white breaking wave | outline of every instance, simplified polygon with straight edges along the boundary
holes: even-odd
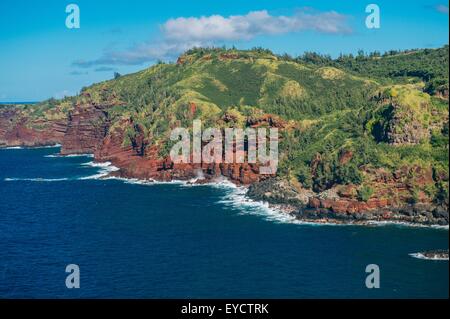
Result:
[[[52,182],[65,181],[82,180],[86,180],[101,179],[108,176],[112,172],[120,170],[111,164],[111,162],[94,162],[92,161],[90,162],[80,164],[83,166],[90,167],[99,168],[99,170],[96,174],[88,176],[81,177],[67,178],[6,178],[3,180],[7,182],[16,181],[20,181],[43,182]],[[80,156],[82,155],[77,155]]]
[[[187,181],[178,181],[176,182],[181,183],[186,187],[211,187],[224,189],[228,189],[237,188],[237,186],[225,178],[223,177],[219,177],[211,180],[205,183],[197,183],[198,181],[206,179],[202,176],[196,175],[198,176]]]
[[[111,173],[112,172],[117,171],[120,169],[114,166],[113,166],[111,162],[97,162],[91,161],[89,162],[80,164],[83,166],[89,167],[100,168],[99,172],[98,173],[93,175],[75,178],[75,180],[85,180],[100,179],[105,177]],[[66,155],[56,154],[53,154],[49,155],[44,156],[46,157],[54,158],[63,157],[87,157],[92,158],[95,156],[92,154],[72,154]]]
[[[198,169],[194,172],[196,173],[196,177],[189,180],[188,183],[189,184],[194,184],[199,181],[202,180],[206,179],[205,178],[203,171],[200,169]]]
[[[152,185],[153,183],[153,181],[149,180],[142,180],[131,178],[116,177],[112,176],[114,177],[108,177],[105,179],[110,179],[117,180],[121,181],[127,184],[146,185]]]
[[[69,157],[87,157],[92,158],[95,156],[92,154],[71,154],[67,155],[55,154],[49,154],[51,155],[46,155],[43,157],[52,158],[57,158],[62,157],[60,158]]]
[[[55,148],[63,146],[60,144],[53,144],[55,145],[51,145],[39,147],[31,147],[34,148]]]
[[[53,182],[66,181],[70,179],[68,178],[57,178],[53,179],[49,178],[5,178],[4,181],[23,181],[42,182]]]
[[[164,181],[158,181],[153,179],[143,180],[144,179],[131,178],[112,176],[108,177],[104,179],[118,180],[123,182],[127,184],[142,185],[148,186],[163,185],[179,185],[183,186],[187,184],[189,182],[187,181],[178,180]]]
[[[238,210],[240,215],[253,215],[261,217],[268,221],[278,223],[286,223],[299,225],[322,226],[335,226],[340,224],[329,224],[306,221],[299,220],[293,215],[266,202],[253,200],[247,196],[248,187],[238,186],[226,179],[223,178],[213,183],[203,184],[212,187],[223,189],[226,193],[218,203],[232,209]]]
[[[265,220],[280,223],[287,223],[300,225],[321,226],[340,226],[365,225],[370,224],[374,226],[397,225],[440,228],[448,230],[448,226],[434,226],[418,225],[409,223],[393,222],[367,222],[366,224],[336,223],[328,223],[308,221],[303,221],[297,218],[293,215],[265,202],[257,201],[253,200],[246,196],[248,188],[236,185],[224,177],[215,179],[207,183],[196,184],[197,177],[187,181],[183,180],[159,181],[151,179],[145,180],[134,178],[128,178],[111,176],[103,179],[109,179],[118,180],[128,184],[149,186],[166,185],[178,185],[182,187],[211,187],[223,190],[225,193],[218,202],[226,207],[238,210],[240,215],[253,215],[263,217]],[[98,163],[95,165],[104,165],[106,164]]]
[[[364,223],[328,223],[309,221],[303,221],[295,217],[294,215],[277,208],[277,207],[266,202],[252,200],[246,196],[248,189],[244,187],[239,187],[232,183],[226,180],[220,183],[206,184],[211,186],[227,189],[227,194],[218,202],[225,205],[225,206],[240,210],[242,215],[251,214],[261,216],[266,220],[281,223],[288,223],[301,225],[322,226],[364,226],[368,225],[377,226],[388,226],[390,225],[410,227],[422,227],[449,230],[449,225],[427,225],[404,222],[386,221],[367,221]]]
[[[107,176],[111,173],[119,170],[119,168],[115,166],[113,166],[111,162],[99,162],[99,163],[90,161],[92,162],[85,163],[81,164],[84,166],[88,166],[98,168],[100,168],[100,171],[96,174],[89,176],[77,178],[81,180],[101,179]]]
[[[61,147],[61,144],[54,144],[56,145],[38,146],[16,146],[0,148],[0,150],[11,150],[34,149],[50,148],[54,148]]]
[[[425,256],[423,253],[417,252],[419,253],[412,253],[408,255],[414,258],[426,260],[444,261],[448,261],[449,260],[448,256],[447,258],[433,257],[429,257]]]
[[[120,168],[113,166],[111,162],[97,162],[91,161],[80,165],[90,167],[101,168],[97,174],[83,177],[75,178],[75,180],[86,180],[107,179],[120,180],[127,184],[146,185],[145,186],[171,184],[186,187],[211,187],[223,189],[226,193],[218,203],[222,204],[227,207],[239,210],[242,215],[250,214],[260,216],[269,221],[281,223],[286,223],[319,226],[340,226],[363,225],[383,226],[392,225],[412,227],[424,227],[449,230],[449,225],[424,225],[405,222],[387,221],[367,221],[361,224],[343,223],[328,223],[308,221],[303,221],[297,218],[293,215],[266,202],[258,201],[253,200],[246,196],[248,188],[240,186],[234,184],[224,177],[217,178],[207,183],[201,183],[197,184],[196,182],[204,179],[203,172],[197,173],[196,177],[189,180],[181,180],[159,181],[151,179],[145,180],[134,178],[128,178],[113,176],[107,176],[111,173],[120,170]],[[5,178],[4,181],[30,181],[43,182],[66,181],[72,179],[66,178],[55,179],[35,178]],[[94,154],[72,154],[68,155],[52,154],[44,157],[89,157],[93,158]]]
[[[393,221],[367,221],[366,223],[367,225],[380,226],[391,226],[393,225],[398,226],[413,227],[428,228],[432,228],[445,230],[449,230],[449,225],[429,225],[414,223],[409,222]]]
[[[151,179],[147,180],[133,178],[114,177],[107,177],[104,179],[109,179],[120,180],[127,184],[143,185],[148,186],[165,185],[167,184],[178,185],[182,187],[211,187],[220,189],[227,193],[217,202],[227,207],[239,210],[242,215],[250,214],[264,217],[266,220],[275,222],[284,223],[306,224],[315,225],[324,225],[319,223],[305,222],[298,220],[292,215],[277,209],[269,207],[269,203],[254,201],[246,196],[247,188],[236,185],[225,178],[219,178],[215,179],[210,182],[201,184],[194,184],[199,179],[204,179],[200,176],[187,181],[181,180],[163,181],[159,181]]]
[[[266,220],[278,223],[304,224],[315,225],[322,225],[317,223],[304,222],[296,219],[294,215],[288,213],[272,207],[267,203],[253,200],[247,197],[246,194],[248,190],[246,187],[239,187],[229,182],[218,184],[212,186],[215,187],[225,188],[226,193],[218,203],[222,204],[226,207],[239,210],[241,215],[254,215],[263,217]]]
[[[14,146],[16,147],[8,147],[0,148],[0,150],[12,150],[19,149],[23,149],[25,148],[18,146]]]
[[[91,161],[89,162],[80,164],[83,166],[96,167],[104,168],[110,166],[111,166],[111,162],[97,162]]]

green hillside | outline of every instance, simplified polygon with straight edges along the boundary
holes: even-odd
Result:
[[[287,127],[281,133],[279,176],[301,187],[322,191],[337,185],[354,184],[363,190],[369,188],[368,168],[381,168],[393,172],[403,167],[431,168],[436,176],[445,176],[427,189],[421,189],[434,201],[448,201],[448,106],[448,46],[440,49],[402,52],[392,52],[383,56],[377,54],[341,57],[335,60],[315,54],[307,54],[301,57],[276,56],[267,50],[257,49],[246,51],[218,49],[192,49],[180,57],[177,64],[160,63],[145,70],[84,88],[78,96],[59,101],[50,100],[25,110],[32,117],[66,116],[75,105],[102,104],[115,105],[108,110],[112,130],[126,123],[120,119],[132,119],[147,136],[153,145],[159,146],[161,156],[167,155],[171,145],[168,141],[170,128],[177,126],[191,126],[193,119],[201,118],[206,126],[246,126],[250,121],[271,113]],[[137,134],[135,125],[126,129],[125,145]],[[348,161],[341,161],[344,153],[353,154]],[[319,156],[321,161],[313,168],[313,159]]]
[[[420,79],[426,83],[424,90],[429,93],[433,94],[440,90],[448,89],[448,84],[449,72],[448,67],[449,47],[447,45],[439,49],[428,49],[397,51],[392,50],[387,52],[382,55],[378,52],[373,52],[366,55],[362,50],[355,56],[351,55],[342,55],[338,58],[333,60],[328,56],[321,55],[313,53],[307,53],[293,60],[315,65],[335,66],[356,74],[377,79],[386,83],[400,82],[405,83]]]

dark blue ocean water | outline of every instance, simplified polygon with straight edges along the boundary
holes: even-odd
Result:
[[[48,156],[58,152],[58,148],[0,150],[0,298],[27,297],[135,297],[139,298],[190,297],[263,297],[312,298],[449,297],[449,261],[434,261],[415,259],[407,254],[429,249],[448,248],[448,230],[399,226],[320,226],[296,224],[260,206],[244,202],[238,190],[222,186],[189,186],[173,184],[139,185],[117,180],[95,180],[104,168],[85,165],[93,159],[86,157],[58,157]],[[367,289],[365,285],[365,266],[376,263],[381,269],[381,289]],[[69,264],[79,264],[81,275],[81,289],[67,289],[65,285],[65,267]]]

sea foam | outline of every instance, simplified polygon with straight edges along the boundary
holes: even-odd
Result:
[[[213,185],[213,187],[219,187],[224,189],[226,193],[218,202],[226,207],[236,210],[238,210],[240,215],[254,215],[259,216],[268,221],[279,223],[302,224],[319,225],[321,224],[300,221],[293,215],[271,206],[266,202],[251,200],[246,194],[248,190],[247,187],[237,186],[229,182],[228,183],[224,182],[224,183]]]
[[[79,177],[67,178],[43,178],[39,177],[35,178],[6,178],[3,180],[7,182],[18,181],[42,182],[54,182],[65,181],[82,180],[86,180],[101,179],[108,176],[112,172],[119,170],[119,169],[111,164],[111,162],[96,162],[90,161],[92,162],[82,163],[81,166],[88,167],[98,168],[99,169],[97,173],[92,175]],[[82,155],[77,155],[80,156]]]
[[[428,225],[415,223],[398,221],[367,221],[365,224],[373,226],[391,226],[408,227],[429,228],[440,229],[445,230],[449,230],[449,225]]]
[[[17,150],[34,149],[39,149],[50,148],[54,148],[61,147],[61,144],[53,144],[55,145],[39,146],[16,146],[6,147],[0,148],[0,150]]]
[[[237,186],[224,177],[215,179],[207,183],[195,183],[205,178],[201,172],[194,178],[187,180],[158,181],[151,179],[145,180],[134,178],[126,178],[114,176],[107,176],[111,173],[120,170],[120,168],[113,166],[111,162],[97,162],[91,161],[80,165],[87,167],[92,167],[101,169],[97,173],[89,176],[75,178],[75,180],[85,180],[108,179],[118,180],[128,184],[142,185],[149,186],[170,184],[185,187],[212,187],[222,189],[224,194],[218,202],[228,208],[238,210],[241,215],[255,215],[260,216],[266,220],[279,223],[286,223],[303,225],[322,226],[346,226],[359,225],[386,226],[390,225],[410,227],[424,227],[448,230],[450,226],[432,225],[423,225],[404,222],[386,221],[368,221],[362,224],[342,223],[326,223],[310,221],[303,221],[286,211],[275,205],[270,205],[268,202],[256,201],[246,196],[248,188],[241,186]],[[4,181],[25,181],[48,182],[74,180],[69,178],[50,179],[40,178],[5,178]],[[52,154],[45,157],[88,157],[92,158],[93,154],[74,154],[68,155]]]
[[[68,178],[54,178],[56,179],[48,178],[6,178],[3,180],[7,182],[16,181],[22,181],[41,182],[54,182],[67,181],[70,179]]]
[[[43,157],[52,158],[63,158],[68,157],[66,158],[77,157],[87,157],[92,158],[95,156],[92,154],[71,154],[67,155],[55,154],[49,154],[51,155],[46,155]]]
[[[425,256],[423,253],[417,252],[419,253],[412,253],[408,255],[414,258],[425,260],[443,261],[447,261],[450,259],[448,258],[430,257]]]
[[[119,170],[119,168],[115,166],[113,166],[111,162],[94,162],[92,161],[87,163],[83,163],[82,166],[87,166],[91,167],[100,168],[99,172],[96,174],[84,177],[81,177],[77,179],[81,180],[101,179],[107,176],[111,173]]]

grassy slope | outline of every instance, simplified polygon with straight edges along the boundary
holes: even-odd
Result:
[[[309,63],[301,59],[294,60],[277,57],[267,51],[246,51],[211,49],[191,50],[181,57],[182,64],[159,64],[137,73],[124,76],[117,79],[96,84],[84,89],[79,96],[59,102],[51,101],[42,103],[31,110],[24,110],[32,117],[65,116],[75,102],[80,104],[97,103],[112,103],[116,105],[109,111],[114,128],[124,123],[118,120],[132,118],[135,123],[139,123],[153,143],[159,144],[164,156],[171,145],[167,142],[171,126],[191,126],[193,118],[201,118],[206,126],[226,125],[220,120],[225,113],[233,113],[237,118],[257,117],[265,113],[275,114],[290,122],[290,129],[282,132],[280,175],[318,190],[323,190],[335,184],[364,184],[364,178],[359,169],[362,165],[385,168],[391,172],[403,166],[418,165],[424,167],[433,167],[434,171],[448,172],[448,103],[423,92],[436,82],[448,87],[448,58],[443,58],[443,54],[448,51],[448,47],[437,50],[431,50],[349,61],[338,61],[322,63]],[[430,138],[417,145],[392,146],[381,140],[376,140],[373,134],[373,126],[377,123],[386,126],[386,108],[393,103],[400,106],[396,111],[405,123],[414,119],[431,131]],[[312,177],[310,166],[312,160],[317,153],[321,153],[323,163],[316,175]],[[344,165],[339,164],[338,157],[343,150],[355,153],[350,161]],[[448,199],[448,184],[436,187],[430,196],[445,192]],[[123,144],[135,133],[131,126]],[[195,114],[191,114],[191,104],[195,103]],[[441,83],[445,75],[447,83]]]

